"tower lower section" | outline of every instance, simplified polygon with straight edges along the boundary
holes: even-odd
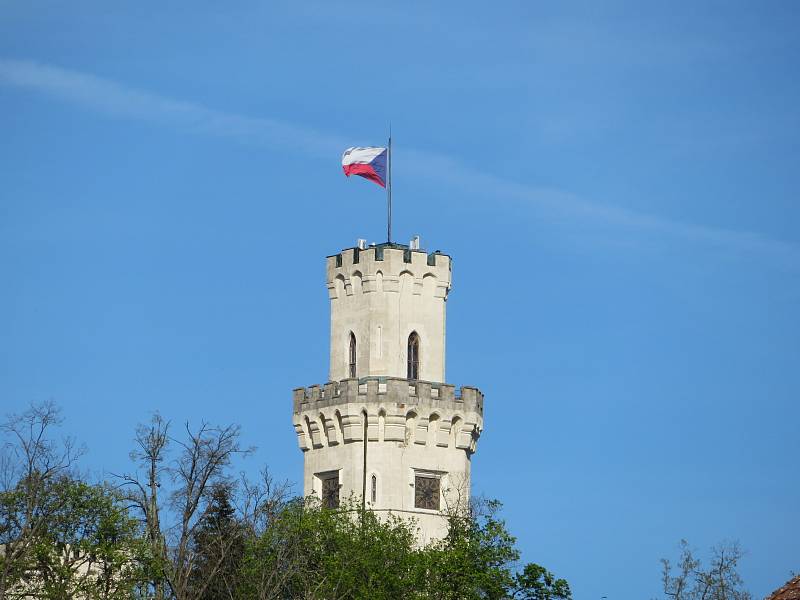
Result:
[[[386,377],[368,377],[360,379],[349,379],[294,390],[293,420],[300,448],[304,453],[304,495],[316,494],[327,506],[334,506],[348,498],[372,510],[416,520],[419,528],[418,539],[423,544],[446,535],[446,514],[469,502],[471,458],[483,427],[483,394],[476,388],[462,387],[457,395],[453,385]]]

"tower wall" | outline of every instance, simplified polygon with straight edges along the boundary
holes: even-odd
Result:
[[[367,378],[366,380],[350,379],[294,390],[294,425],[300,447],[305,453],[304,494],[322,496],[320,473],[338,472],[341,498],[351,497],[359,502],[366,482],[366,506],[373,510],[415,519],[419,525],[419,539],[422,544],[446,534],[446,520],[441,513],[464,505],[469,497],[471,459],[483,426],[483,395],[476,388],[462,387],[457,395],[454,386],[395,378]],[[440,476],[441,486],[440,511],[415,507],[415,476],[420,473]],[[372,481],[373,474],[376,478],[376,488],[373,500]],[[365,415],[367,443],[364,445]],[[363,466],[366,448],[366,472]]]
[[[421,544],[446,535],[446,511],[464,506],[469,500],[471,459],[483,427],[483,395],[474,387],[456,388],[445,383],[446,303],[451,286],[451,257],[438,252],[430,253],[396,244],[382,244],[365,248],[350,248],[327,258],[326,281],[331,306],[329,383],[294,390],[293,422],[300,448],[304,453],[304,494],[316,494],[327,507],[349,498],[376,511],[416,519]],[[419,339],[417,372],[408,374],[409,336],[415,332]],[[355,373],[351,373],[351,333],[355,340]]]
[[[451,284],[451,258],[445,254],[411,250],[398,246],[382,245],[365,249],[352,248],[327,258],[326,280],[331,302],[330,357],[329,380],[336,381],[349,377],[349,355],[350,333],[354,333],[357,343],[356,377],[378,376],[407,377],[407,346],[409,334],[416,332],[420,339],[420,368],[419,379],[438,382],[445,382],[445,304]]]

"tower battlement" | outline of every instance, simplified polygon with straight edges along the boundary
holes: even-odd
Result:
[[[403,287],[401,276],[405,276],[409,279],[410,291],[416,296],[428,291],[436,298],[446,298],[451,284],[452,257],[438,251],[428,253],[424,250],[412,249],[404,245],[386,243],[362,249],[356,247],[346,249],[335,255],[327,257],[326,282],[331,300],[359,293],[367,294],[377,292],[399,293]]]
[[[325,384],[296,388],[293,392],[295,414],[324,408],[342,403],[363,403],[371,405],[386,401],[408,404],[423,403],[435,403],[483,415],[483,395],[477,387],[463,386],[457,391],[454,385],[449,384],[421,381],[411,381],[406,379],[389,377],[368,377],[360,380],[353,378]]]
[[[354,379],[294,389],[294,410],[293,419],[300,448],[305,451],[355,442],[363,442],[364,414],[367,419],[367,440],[371,442],[397,442],[407,445],[431,446],[465,450],[470,454],[474,452],[483,427],[483,394],[475,387],[462,386],[458,395],[453,385],[393,378],[376,378]]]

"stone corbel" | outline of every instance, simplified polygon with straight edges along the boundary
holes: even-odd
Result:
[[[297,436],[300,449],[304,452],[309,451],[309,446],[308,442],[302,423],[298,422],[294,422],[294,426]]]

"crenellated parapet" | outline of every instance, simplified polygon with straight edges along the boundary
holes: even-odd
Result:
[[[405,289],[412,294],[419,296],[428,294],[436,298],[446,298],[451,286],[451,257],[438,251],[431,253],[402,245],[385,243],[364,248],[350,248],[327,258],[326,279],[330,299],[334,300],[356,294],[385,293],[399,293]]]
[[[369,442],[396,442],[401,444],[460,449],[470,454],[474,452],[483,427],[483,395],[477,388],[465,386],[457,391],[454,385],[389,377],[370,377],[359,379],[354,378],[294,390],[293,420],[300,448],[304,451],[363,441],[366,415],[366,434]]]

